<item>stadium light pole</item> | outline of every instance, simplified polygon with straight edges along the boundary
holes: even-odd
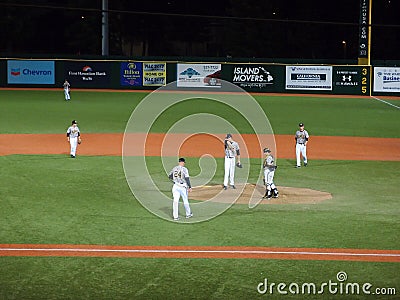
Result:
[[[109,54],[109,41],[108,37],[109,33],[108,14],[108,0],[102,0],[102,56],[108,56]]]

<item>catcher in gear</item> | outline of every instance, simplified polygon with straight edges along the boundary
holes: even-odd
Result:
[[[266,186],[266,191],[264,196],[263,199],[269,199],[272,197],[277,198],[279,194],[279,193],[274,183],[274,174],[277,167],[275,164],[274,158],[269,148],[265,148],[263,151],[264,155],[265,153],[265,158],[263,162],[264,179],[264,183]]]

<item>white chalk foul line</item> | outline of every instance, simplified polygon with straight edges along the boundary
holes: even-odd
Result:
[[[391,106],[396,108],[399,109],[400,109],[400,107],[393,104],[384,100],[378,98],[373,96],[371,96],[372,98],[379,101]]]
[[[67,248],[0,248],[0,251],[13,251],[18,252],[22,251],[31,252],[87,252],[85,253],[94,252],[105,253],[109,252],[126,253],[179,253],[183,254],[185,253],[208,254],[254,254],[261,255],[259,254],[269,255],[273,254],[282,255],[315,255],[338,256],[356,256],[369,257],[367,256],[376,257],[400,257],[400,254],[392,253],[359,253],[337,252],[321,252],[299,251],[278,251],[246,250],[179,250],[157,249],[105,249]]]

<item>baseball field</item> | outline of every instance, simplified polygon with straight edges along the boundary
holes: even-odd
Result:
[[[275,137],[277,166],[274,183],[283,190],[278,202],[264,200],[252,209],[243,201],[234,204],[222,213],[204,222],[174,222],[158,216],[144,207],[128,184],[121,155],[127,123],[135,109],[150,92],[97,91],[72,90],[70,102],[64,101],[62,90],[15,90],[1,89],[0,94],[0,227],[0,299],[400,299],[400,198],[400,99],[395,97],[373,97],[258,94],[253,96],[268,118]],[[249,174],[246,183],[256,183],[259,177],[260,156],[252,143],[251,116],[243,116],[225,105],[205,99],[189,98],[161,113],[148,132],[136,132],[139,144],[144,133],[152,140],[143,157],[150,176],[162,193],[171,198],[171,185],[166,174],[175,164],[179,155],[185,156],[190,175],[195,177],[202,172],[202,154],[214,157],[216,168],[207,186],[221,186],[223,178],[223,145],[221,140],[227,132],[224,128],[215,128],[216,135],[208,140],[204,133],[165,152],[160,152],[160,146],[173,125],[186,117],[200,113],[217,115],[235,125],[248,149],[243,160]],[[294,136],[299,122],[303,122],[310,135],[308,147],[309,165],[295,169]],[[79,146],[76,159],[71,159],[65,133],[73,118],[77,120],[84,142]],[[329,194],[328,198],[318,201],[285,201],[285,188],[307,190]],[[198,200],[190,197],[195,221]],[[165,168],[161,156],[172,157],[172,163]],[[172,201],[165,204],[171,208],[166,214],[172,213]]]

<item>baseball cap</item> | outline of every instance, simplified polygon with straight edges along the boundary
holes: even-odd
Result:
[[[77,121],[76,120],[72,120],[72,124],[77,124]]]
[[[228,133],[226,136],[226,138],[231,138],[232,136],[232,134]]]
[[[303,123],[299,123],[299,127],[303,127],[305,125]]]
[[[180,159],[179,157],[179,162],[185,162],[185,158],[181,157]]]
[[[268,148],[264,148],[263,152],[265,153],[269,153],[272,151]]]

